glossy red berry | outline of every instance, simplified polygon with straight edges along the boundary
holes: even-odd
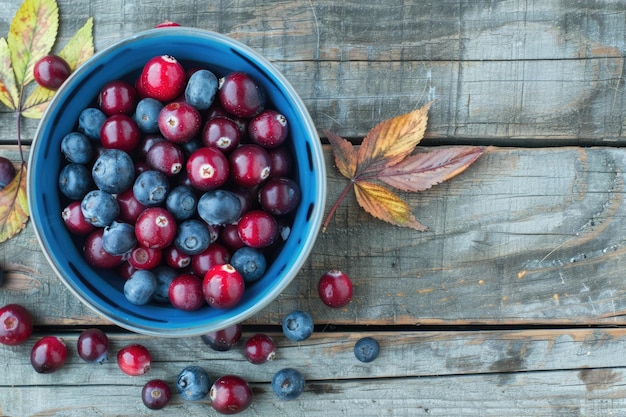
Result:
[[[171,390],[168,384],[164,380],[158,379],[154,379],[147,382],[142,389],[142,401],[145,406],[150,409],[155,410],[164,408],[169,402],[171,398]]]
[[[209,244],[206,250],[198,254],[192,256],[191,263],[192,268],[195,274],[199,276],[204,276],[210,268],[216,265],[228,264],[230,260],[230,251],[220,244],[216,242]]]
[[[253,401],[253,393],[247,382],[242,378],[236,375],[224,375],[216,380],[213,384],[209,392],[209,396],[211,401],[211,406],[218,412],[222,414],[237,414],[247,409]]]
[[[286,140],[288,133],[288,125],[286,117],[282,114],[272,109],[266,109],[252,119],[248,124],[248,137],[255,143],[266,148],[274,148],[282,144]]]
[[[290,176],[293,165],[293,157],[290,151],[285,145],[274,148],[268,149],[268,154],[270,155],[271,165],[271,169],[270,176],[275,177],[285,177]]]
[[[169,102],[181,95],[185,88],[186,74],[183,66],[174,57],[167,55],[152,57],[143,68],[138,81],[141,92],[147,96],[163,102]]]
[[[135,121],[129,116],[125,114],[114,114],[105,120],[101,128],[100,135],[103,146],[110,149],[118,149],[129,153],[134,151],[137,147],[141,140],[141,133]]]
[[[204,297],[207,303],[214,308],[231,308],[237,305],[244,295],[245,286],[243,278],[239,272],[230,264],[218,265],[213,267],[205,274],[202,285]]]
[[[117,267],[122,264],[124,260],[124,256],[120,255],[112,255],[105,251],[102,245],[102,237],[104,229],[102,228],[95,228],[97,229],[87,235],[83,249],[85,258],[88,264],[94,267],[104,269]]]
[[[242,334],[241,324],[237,323],[228,327],[227,328],[201,335],[201,338],[204,343],[212,349],[216,351],[227,351],[236,346],[240,339]]]
[[[108,338],[105,332],[97,328],[89,328],[81,332],[77,341],[77,353],[84,361],[92,363],[102,363],[107,359],[109,344]]]
[[[56,371],[64,365],[67,359],[67,347],[63,339],[55,336],[45,336],[38,340],[32,348],[30,357],[31,363],[36,372],[41,373],[51,373]]]
[[[46,55],[36,62],[33,68],[33,75],[36,82],[43,87],[52,90],[58,89],[71,73],[71,69],[68,63],[62,58],[56,55]]]
[[[33,319],[29,310],[22,305],[13,303],[14,304],[8,304],[0,308],[0,343],[6,345],[19,345],[27,341],[30,336],[31,336],[33,328]]]
[[[182,274],[175,277],[170,284],[168,290],[168,297],[172,305],[177,308],[186,311],[193,311],[197,310],[206,304],[203,293],[202,284],[202,279],[193,274]]]
[[[173,244],[164,249],[163,254],[164,259],[167,265],[173,268],[178,269],[182,269],[187,267],[190,265],[192,256],[183,252],[174,244]]]
[[[206,191],[217,188],[225,184],[229,177],[229,164],[228,160],[224,154],[216,148],[212,147],[202,147],[193,152],[188,158],[186,164],[187,175],[192,185],[196,188],[200,190]]]
[[[161,110],[158,117],[158,124],[161,134],[167,139],[176,143],[182,143],[187,142],[193,138],[201,129],[201,116],[197,109],[191,105],[183,101],[172,102],[164,106]]]
[[[164,21],[156,25],[155,24],[155,28],[175,27],[179,27],[181,25],[177,23],[167,20]]]
[[[271,160],[267,151],[263,148],[255,144],[245,144],[235,149],[229,154],[230,174],[232,180],[235,184],[247,187],[252,187],[257,185],[269,178],[271,171]]]
[[[249,75],[243,72],[232,72],[220,79],[220,84],[218,94],[221,105],[227,112],[240,117],[252,117],[258,114],[263,110],[266,103],[266,96],[265,92],[259,84]]]
[[[265,182],[259,191],[258,198],[262,208],[274,215],[279,216],[287,214],[296,209],[300,201],[301,194],[299,185],[293,180],[287,177],[272,177]]]
[[[278,236],[279,228],[276,219],[268,212],[261,210],[251,210],[243,215],[238,222],[238,234],[242,242],[246,245],[255,248],[263,248],[272,245]]]
[[[180,146],[173,142],[165,140],[153,144],[147,152],[146,155],[146,161],[152,168],[161,172],[167,176],[173,176],[180,173],[185,164],[185,156]]]
[[[81,235],[87,234],[95,230],[97,228],[86,220],[82,212],[80,205],[80,201],[73,201],[62,210],[62,218],[67,228],[71,233]]]
[[[244,352],[248,361],[254,364],[261,364],[274,359],[276,351],[276,347],[273,339],[267,334],[260,333],[252,336],[245,341]]]
[[[215,147],[224,153],[228,153],[234,149],[239,145],[241,136],[239,128],[236,122],[231,119],[224,117],[216,117],[208,120],[205,124],[202,131],[201,140],[205,146],[211,146]]]
[[[163,253],[161,249],[148,248],[143,246],[136,246],[130,253],[128,257],[128,262],[133,268],[138,269],[153,269],[160,265],[163,256],[162,253]]]
[[[146,347],[140,344],[131,344],[121,348],[117,354],[117,363],[119,368],[128,375],[133,376],[137,376],[145,374],[151,369],[152,359],[150,352]]]
[[[108,116],[122,113],[130,115],[134,112],[137,101],[137,93],[135,87],[122,80],[115,80],[107,83],[101,90],[98,96],[98,103],[101,110]]]
[[[177,227],[176,220],[170,212],[161,207],[149,207],[139,216],[135,224],[135,233],[139,243],[143,246],[155,249],[160,249],[168,247],[173,241],[176,235]]]
[[[118,203],[120,210],[119,216],[121,221],[131,224],[134,224],[139,216],[147,207],[140,203],[136,198],[133,192],[133,188],[131,187],[126,190],[116,195],[116,199]]]
[[[238,228],[237,224],[228,224],[224,225],[220,231],[219,239],[222,244],[232,252],[233,252],[245,245],[239,236],[238,232]]]
[[[353,285],[348,275],[341,271],[333,269],[322,275],[318,283],[318,293],[320,298],[324,304],[330,307],[335,308],[343,307],[351,301],[353,293]]]

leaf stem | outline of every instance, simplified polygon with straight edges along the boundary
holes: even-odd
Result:
[[[22,105],[22,101],[24,86],[22,85],[20,89],[18,104],[16,112],[16,128],[17,142],[21,160],[22,164],[25,162],[22,146],[21,135],[21,127]]]
[[[341,202],[346,196],[351,189],[353,185],[352,179],[346,186],[333,205],[327,215],[324,221],[321,229],[322,233],[325,233],[329,223]]]

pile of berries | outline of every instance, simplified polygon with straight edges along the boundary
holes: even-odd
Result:
[[[154,56],[147,62],[135,80],[111,80],[99,91],[96,104],[80,112],[76,129],[61,139],[61,151],[66,161],[59,174],[58,185],[67,202],[61,216],[70,232],[84,237],[83,251],[87,262],[95,268],[117,269],[124,280],[123,289],[126,300],[138,306],[151,302],[169,302],[177,308],[191,312],[207,305],[216,308],[231,308],[239,303],[247,286],[260,279],[289,233],[292,215],[300,203],[301,191],[292,173],[293,157],[289,143],[289,128],[285,116],[273,109],[262,86],[247,73],[237,72],[217,75],[208,67],[185,67],[174,56]]]

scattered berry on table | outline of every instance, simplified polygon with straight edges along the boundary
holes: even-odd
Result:
[[[11,303],[0,308],[0,343],[6,345],[19,345],[27,341],[31,335],[33,330],[33,319],[29,310],[25,307],[19,304]]]
[[[89,328],[82,331],[77,340],[77,352],[80,358],[87,362],[101,364],[107,360],[109,345],[108,337],[105,332],[97,328]]]
[[[271,383],[272,389],[278,398],[282,400],[292,400],[298,397],[303,392],[305,385],[305,379],[299,371],[293,368],[283,368],[273,375]]]
[[[7,158],[0,156],[0,189],[3,189],[7,185],[14,179],[16,175],[16,171],[14,166],[12,162]]]
[[[224,375],[216,380],[210,389],[209,394],[211,405],[218,413],[225,414],[237,414],[247,409],[253,401],[253,393],[247,382],[239,376],[235,375]]]
[[[67,347],[63,339],[55,336],[44,336],[35,343],[31,350],[30,360],[32,366],[37,373],[51,373],[57,371],[65,364],[68,355],[67,351]]]
[[[155,410],[164,408],[167,405],[171,398],[171,390],[166,381],[159,379],[154,379],[147,382],[142,389],[142,401],[145,406],[150,409]]]
[[[152,357],[148,349],[144,346],[140,344],[134,343],[125,346],[119,349],[117,355],[117,364],[121,371],[130,376],[138,376],[143,375],[150,371],[152,364]]]
[[[370,337],[365,337],[358,340],[355,344],[354,348],[354,352],[355,356],[359,361],[367,363],[372,361],[376,359],[379,353],[379,344],[374,338]]]
[[[329,307],[334,308],[340,308],[345,306],[351,301],[353,293],[353,287],[351,279],[349,278],[347,274],[339,270],[332,269],[322,275],[318,282],[318,293],[322,302]]]
[[[227,351],[235,347],[241,338],[242,331],[241,324],[237,323],[226,328],[201,335],[201,340],[214,351]]]
[[[302,341],[308,338],[312,335],[314,329],[314,325],[312,317],[308,312],[301,310],[294,310],[285,316],[282,323],[282,329],[285,336],[289,339],[295,341]]]
[[[71,73],[71,69],[68,63],[60,56],[50,54],[39,59],[35,64],[33,68],[33,75],[36,82],[43,87],[52,90],[57,90],[69,76]]]
[[[247,360],[254,364],[261,364],[274,359],[276,352],[276,346],[274,341],[271,336],[263,333],[258,333],[248,338],[245,343],[244,348],[244,352]]]
[[[205,369],[199,366],[188,366],[181,371],[177,377],[176,386],[179,393],[184,400],[191,401],[195,401],[203,399],[209,392],[211,384],[211,380],[210,377]]]

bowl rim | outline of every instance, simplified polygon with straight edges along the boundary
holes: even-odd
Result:
[[[308,232],[310,236],[301,246],[297,257],[291,265],[288,275],[259,299],[254,309],[247,309],[216,323],[203,322],[202,326],[169,328],[151,328],[144,326],[138,327],[101,310],[68,281],[60,268],[46,249],[45,237],[39,229],[39,219],[33,207],[34,184],[31,180],[31,168],[27,172],[27,200],[36,238],[45,258],[57,277],[72,294],[76,298],[99,316],[123,328],[139,334],[164,337],[175,337],[194,336],[225,328],[243,321],[258,313],[278,297],[295,278],[308,258],[318,237],[325,208],[326,196],[326,171],[324,155],[320,140],[313,140],[309,143],[312,147],[310,155],[315,171],[315,175],[318,186],[315,190],[315,203],[307,218],[312,222]],[[268,73],[280,83],[281,89],[288,97],[306,128],[306,137],[319,137],[313,121],[306,107],[294,88],[280,71],[268,60],[249,46],[228,36],[209,30],[182,26],[178,27],[155,28],[139,32],[117,41],[97,52],[75,70],[57,92],[62,92],[71,88],[75,79],[90,71],[100,60],[118,49],[144,38],[188,35],[195,38],[202,38],[210,41],[222,43],[247,57],[251,57]],[[38,124],[30,149],[28,161],[29,168],[33,164],[37,149],[42,146],[44,125],[48,123],[54,110],[63,99],[64,94],[55,94]]]

